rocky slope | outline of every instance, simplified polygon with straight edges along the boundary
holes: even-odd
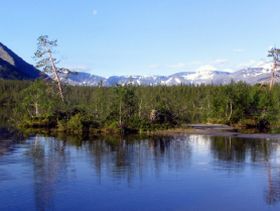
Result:
[[[0,44],[0,78],[5,79],[29,80],[31,80],[44,76],[44,74],[42,73],[33,66],[29,64],[26,62],[11,50],[7,47],[1,43]]]

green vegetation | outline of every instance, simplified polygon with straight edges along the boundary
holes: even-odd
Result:
[[[1,80],[0,87],[1,120],[8,120],[19,128],[39,128],[55,130],[73,134],[90,133],[124,133],[141,132],[180,127],[184,126],[189,123],[220,123],[242,128],[258,130],[263,132],[280,127],[280,85],[275,85],[270,91],[269,87],[257,85],[252,86],[242,83],[232,84],[221,86],[206,85],[196,86],[180,86],[168,87],[164,86],[148,87],[121,86],[115,87],[88,87],[64,86],[65,103],[60,100],[59,94],[55,91],[56,86],[42,81],[29,82],[11,81]]]
[[[56,83],[57,88],[61,99],[64,103],[64,98],[61,81],[59,74],[59,73],[63,72],[63,68],[59,68],[57,67],[58,61],[54,56],[54,50],[57,46],[57,40],[50,40],[48,36],[49,35],[41,35],[37,40],[37,50],[35,53],[35,59],[37,60],[36,65],[36,67],[41,69],[43,72],[48,73],[48,74]]]

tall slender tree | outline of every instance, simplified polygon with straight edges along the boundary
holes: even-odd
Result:
[[[270,91],[274,85],[276,80],[278,79],[276,78],[280,76],[277,75],[277,72],[280,66],[280,49],[274,47],[270,51],[269,49],[268,56],[268,57],[272,57],[273,61],[272,74],[271,73],[270,86]]]
[[[56,83],[59,95],[62,101],[64,102],[64,96],[62,87],[61,80],[59,73],[61,73],[63,69],[64,68],[59,68],[57,67],[58,61],[54,56],[54,48],[57,47],[57,40],[49,40],[49,39],[48,35],[41,35],[37,40],[37,50],[35,53],[35,58],[37,61],[36,66],[37,68],[41,68],[42,70],[50,75]]]

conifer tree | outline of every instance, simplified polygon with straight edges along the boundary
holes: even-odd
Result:
[[[276,48],[272,48],[268,53],[268,57],[272,57],[273,61],[272,73],[270,83],[270,91],[274,85],[276,80],[278,79],[276,78],[280,76],[277,75],[278,68],[280,67],[280,49]]]
[[[42,35],[36,40],[38,41],[37,46],[37,50],[35,53],[35,58],[37,61],[36,66],[37,68],[41,68],[44,72],[49,74],[54,80],[56,83],[59,95],[62,101],[63,103],[64,101],[64,96],[61,81],[60,75],[59,75],[63,70],[63,68],[58,68],[57,66],[58,60],[53,56],[54,52],[54,48],[57,47],[57,40],[49,40],[49,39],[48,35]]]

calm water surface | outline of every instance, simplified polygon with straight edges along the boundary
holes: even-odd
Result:
[[[107,138],[95,140],[80,140],[69,137],[62,139],[48,137],[36,136],[23,140],[2,137],[0,144],[0,210],[125,210],[280,210],[280,141],[253,139],[240,139],[228,137],[212,137],[200,135],[188,135],[165,138],[141,139],[134,138],[126,139],[119,139]]]

